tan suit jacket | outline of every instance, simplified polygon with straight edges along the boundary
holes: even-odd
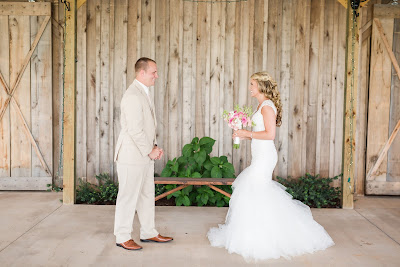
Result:
[[[148,155],[152,150],[156,142],[156,126],[157,124],[155,116],[154,105],[142,87],[136,79],[125,92],[121,101],[121,115],[120,119],[121,123],[121,131],[117,141],[114,160],[115,161],[122,164],[146,164],[152,161]]]

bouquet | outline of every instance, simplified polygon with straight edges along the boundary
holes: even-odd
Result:
[[[253,113],[251,107],[243,106],[244,107],[239,107],[239,105],[235,105],[235,106],[234,110],[229,112],[225,110],[222,115],[223,119],[227,122],[229,127],[236,131],[237,130],[244,128],[242,127],[251,126],[255,126],[254,122],[252,122],[251,117]],[[234,138],[234,143],[233,147],[237,150],[240,146],[240,140],[239,136]]]

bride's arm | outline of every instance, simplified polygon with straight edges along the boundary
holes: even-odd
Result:
[[[270,140],[274,140],[276,131],[276,117],[273,109],[269,106],[266,106],[262,107],[261,111],[263,118],[265,127],[265,131],[253,132],[245,130],[239,130],[234,132],[233,137],[239,137],[243,139],[251,139]]]

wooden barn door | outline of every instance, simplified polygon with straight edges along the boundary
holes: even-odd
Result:
[[[367,153],[367,161],[366,194],[375,195],[400,195],[400,138],[398,132],[400,129],[400,69],[398,63],[400,60],[400,7],[389,5],[374,5],[374,16],[372,33],[370,83],[368,118]]]
[[[0,190],[47,190],[47,184],[52,184],[52,90],[51,27],[50,19],[51,13],[51,3],[5,2],[0,2]]]

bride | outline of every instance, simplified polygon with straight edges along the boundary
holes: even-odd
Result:
[[[251,165],[244,170],[236,179],[232,186],[233,190],[225,223],[216,228],[211,228],[207,235],[212,246],[225,248],[231,253],[241,254],[246,260],[262,260],[283,257],[288,258],[325,249],[335,244],[332,239],[321,225],[314,221],[309,207],[297,200],[293,200],[291,195],[285,191],[285,187],[272,180],[272,174],[277,162],[277,153],[274,142],[276,127],[281,125],[282,107],[276,83],[267,72],[259,72],[252,75],[250,79],[250,88],[251,96],[256,98],[259,103],[258,108],[252,118],[256,125],[252,131],[240,130],[234,132],[233,136],[251,140],[251,150],[252,158]]]

